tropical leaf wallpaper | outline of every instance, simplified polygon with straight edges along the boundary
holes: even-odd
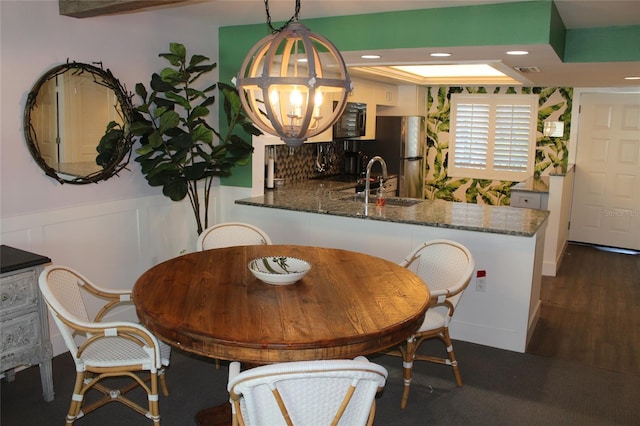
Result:
[[[429,87],[427,97],[427,150],[425,199],[441,199],[451,201],[495,205],[510,205],[511,187],[518,182],[449,177],[447,173],[450,123],[450,96],[454,93],[534,94],[539,95],[539,104],[535,164],[535,174],[539,176],[546,175],[557,167],[567,167],[568,151],[567,145],[570,130],[573,89],[569,88],[505,87]],[[543,135],[544,120],[564,121],[564,137],[551,138]]]

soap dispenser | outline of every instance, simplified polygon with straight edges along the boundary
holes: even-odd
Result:
[[[376,198],[376,205],[377,207],[381,207],[385,206],[386,202],[386,200],[383,191],[384,187],[383,186],[383,178],[381,175],[379,178],[379,185]]]

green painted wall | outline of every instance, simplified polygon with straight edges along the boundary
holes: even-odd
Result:
[[[640,25],[637,26],[607,27],[584,29],[573,29],[567,30],[566,39],[566,53],[564,57],[564,62],[615,62],[640,61]]]

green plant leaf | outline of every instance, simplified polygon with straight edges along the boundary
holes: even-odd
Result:
[[[166,95],[167,99],[169,99],[180,105],[182,107],[187,110],[191,110],[191,107],[188,100],[184,97],[172,92],[167,92]]]
[[[180,124],[180,116],[174,111],[166,111],[160,118],[160,132],[164,133],[167,129],[171,128],[176,127]]]
[[[245,131],[251,135],[256,136],[262,135],[263,133],[260,129],[255,126],[252,122],[248,121],[245,121],[241,123],[240,124],[244,131]]]
[[[149,144],[145,144],[135,150],[136,154],[140,155],[138,156],[143,156],[148,154],[154,151],[154,147]],[[139,157],[135,159],[138,160]]]
[[[192,135],[194,141],[200,141],[210,145],[213,141],[213,132],[206,127],[201,125],[194,128]]]
[[[169,143],[174,149],[179,150],[187,150],[191,148],[193,144],[193,135],[185,132],[179,134],[170,138]]]
[[[168,197],[173,201],[179,201],[185,198],[188,192],[188,185],[186,179],[177,179],[171,181],[167,183],[163,186],[163,194]]]
[[[186,166],[184,169],[184,175],[187,180],[196,181],[202,179],[207,168],[207,164],[204,162],[199,162],[201,163],[196,163],[192,165]]]
[[[124,131],[119,123],[112,121],[107,125],[105,133],[100,140],[96,148],[98,154],[96,157],[96,164],[105,168],[117,160],[119,153],[119,143],[124,137]]]
[[[191,73],[196,73],[197,75],[192,81],[197,79],[200,75],[204,73],[209,72],[216,68],[216,64],[215,64],[210,65],[191,66],[191,65],[185,69]]]
[[[185,82],[189,81],[189,74],[181,70],[175,70],[171,68],[166,68],[161,71],[160,76],[163,81],[175,87],[176,86]]]
[[[212,96],[207,98],[198,106],[204,107],[207,107],[214,104],[215,102],[215,96]]]
[[[163,142],[162,134],[158,131],[153,131],[149,136],[149,142],[148,146],[153,149],[156,149],[162,146]]]
[[[170,44],[170,52],[175,55],[183,59],[183,60],[186,59],[186,55],[187,55],[186,51],[186,47],[182,44],[180,43],[173,42],[171,43]]]
[[[210,59],[207,57],[202,55],[194,54],[191,58],[189,64],[190,67],[198,64],[205,61],[207,61]]]
[[[150,85],[151,89],[157,92],[162,92],[160,93],[179,91],[176,87],[168,83],[161,78],[158,74],[154,73],[151,80]]]
[[[205,107],[201,106],[196,106],[191,112],[189,116],[189,120],[194,120],[199,117],[206,117],[209,113],[209,109]]]
[[[145,87],[142,83],[137,83],[135,86],[135,90],[136,94],[142,98],[144,102],[146,102],[148,94]]]
[[[154,100],[156,107],[163,107],[169,110],[174,110],[175,108],[176,103],[174,101],[160,97],[155,97]]]
[[[163,157],[165,156],[159,156],[152,158],[148,159],[144,159],[140,161],[142,173],[146,174],[155,169],[158,169],[160,164],[164,161],[168,161]],[[142,157],[137,157],[140,158]]]
[[[132,121],[130,128],[131,133],[135,136],[141,136],[147,133],[153,129],[153,127],[151,123],[145,120],[140,120],[136,121]]]
[[[163,107],[159,107],[154,110],[152,115],[154,119],[156,119],[160,117],[163,114],[167,112],[167,107],[165,106],[161,106]]]
[[[163,57],[169,61],[171,65],[176,66],[180,66],[183,58],[178,55],[167,53],[162,53],[158,55],[160,56],[158,57]]]

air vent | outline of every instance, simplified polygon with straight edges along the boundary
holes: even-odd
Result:
[[[515,66],[514,69],[519,72],[524,73],[539,73],[540,71],[540,69],[534,66]]]

